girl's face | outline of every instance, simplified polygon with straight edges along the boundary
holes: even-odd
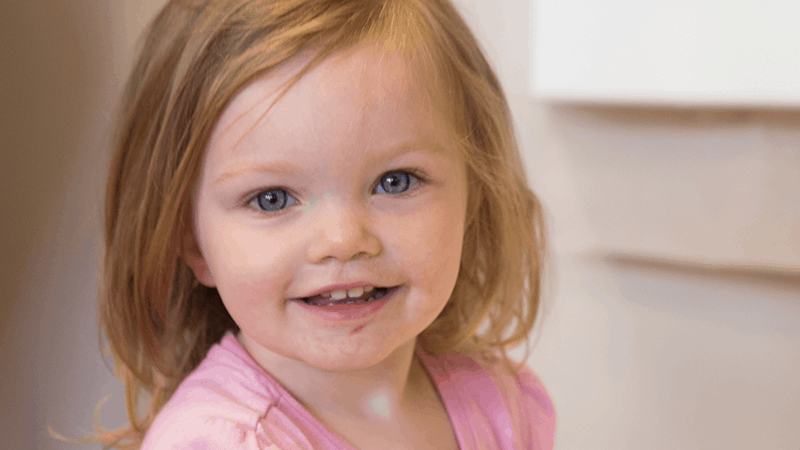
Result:
[[[188,250],[188,261],[203,284],[216,287],[227,309],[241,329],[243,342],[253,354],[292,358],[323,370],[340,371],[373,366],[402,346],[413,345],[415,338],[441,313],[455,286],[461,256],[467,201],[466,166],[453,145],[442,140],[442,123],[420,86],[408,75],[405,60],[361,45],[345,53],[334,55],[301,79],[267,112],[281,86],[311,58],[298,58],[251,84],[235,97],[218,122],[208,145],[194,201],[195,250]],[[340,284],[397,288],[378,302],[345,306],[312,306],[299,299]]]

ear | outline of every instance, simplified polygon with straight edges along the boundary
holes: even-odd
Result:
[[[191,233],[187,233],[184,238],[183,245],[183,258],[185,262],[191,269],[200,283],[208,287],[216,287],[215,283],[205,259],[204,258],[194,237]]]

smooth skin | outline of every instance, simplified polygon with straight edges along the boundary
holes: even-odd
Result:
[[[193,200],[194,236],[187,236],[186,258],[201,283],[217,288],[227,309],[241,329],[239,339],[252,357],[320,420],[358,448],[457,448],[452,428],[431,380],[413,354],[417,336],[432,323],[447,303],[456,282],[462,250],[467,202],[466,165],[452,144],[442,140],[444,123],[402,57],[364,44],[329,58],[304,77],[268,110],[284,84],[311,56],[300,56],[243,89],[223,113],[209,141]],[[401,286],[395,297],[373,316],[344,322],[328,321],[305,311],[296,300],[330,284],[366,281],[376,286]]]

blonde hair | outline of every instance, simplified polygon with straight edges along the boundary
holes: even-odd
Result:
[[[125,89],[121,114],[121,123],[106,192],[104,259],[98,289],[99,332],[106,337],[118,377],[124,382],[130,426],[116,431],[98,430],[98,436],[88,441],[101,442],[107,447],[138,448],[152,420],[186,376],[197,367],[208,351],[229,330],[238,330],[215,289],[200,284],[182,258],[184,236],[191,231],[191,194],[211,131],[230,100],[245,86],[308,48],[319,52],[285,89],[328,56],[363,42],[385,42],[384,49],[402,51],[425,82],[428,93],[453,126],[450,131],[468,164],[468,207],[460,270],[452,296],[442,313],[418,338],[424,350],[434,356],[451,353],[501,354],[508,364],[505,348],[526,340],[538,315],[543,241],[541,206],[527,184],[505,96],[475,37],[449,0],[170,0],[147,30],[137,63]],[[152,396],[145,416],[140,418],[137,411],[143,392]]]

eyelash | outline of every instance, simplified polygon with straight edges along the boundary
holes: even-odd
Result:
[[[260,213],[273,214],[277,214],[298,203],[285,188],[279,187],[273,187],[267,189],[261,190],[254,194],[247,197],[245,202],[245,206],[250,206]],[[422,175],[418,170],[406,168],[386,172],[378,179],[378,183],[372,188],[372,192],[376,190],[386,176],[399,173],[406,174],[412,179],[409,181],[410,187],[403,192],[395,194],[386,193],[383,195],[403,196],[420,185],[428,183],[428,178]],[[284,207],[278,210],[272,211],[267,211],[260,208],[256,203],[261,195],[271,192],[277,192],[282,190],[288,198]],[[416,178],[416,184],[413,182]]]

